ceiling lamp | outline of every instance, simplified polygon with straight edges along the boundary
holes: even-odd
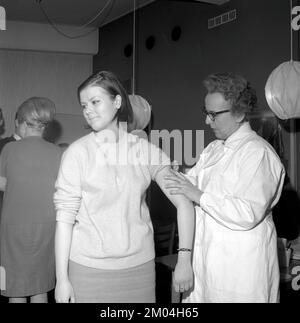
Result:
[[[291,61],[285,62],[281,64],[272,72],[267,81],[265,89],[265,95],[269,106],[278,118],[285,120],[285,119],[296,118],[300,118],[300,62],[295,61]]]
[[[135,60],[136,52],[136,0],[133,0],[134,5],[133,16],[133,56],[132,89],[132,93],[129,97],[130,102],[132,106],[133,112],[133,120],[128,126],[128,130],[129,132],[138,130],[142,130],[146,128],[150,121],[151,117],[151,107],[147,100],[140,96],[135,94],[135,72],[136,58]]]
[[[293,35],[292,20],[291,22],[291,60],[287,62],[281,63],[278,67],[274,69],[268,78],[265,88],[265,96],[269,106],[278,118],[283,119],[300,118],[300,62],[296,61],[293,61]],[[292,0],[291,1],[291,15],[293,14],[292,5]]]
[[[133,131],[134,130],[142,130],[146,128],[150,121],[151,117],[151,107],[147,101],[142,97],[138,95],[129,95],[129,98],[132,106],[133,112],[133,117],[134,115],[133,121],[130,125]]]

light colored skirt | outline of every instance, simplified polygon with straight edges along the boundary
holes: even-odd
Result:
[[[155,303],[155,263],[153,259],[152,261],[146,263],[132,268],[119,270],[105,270],[92,268],[81,265],[72,261],[69,261],[69,278],[74,290],[75,296],[75,301],[78,303]]]

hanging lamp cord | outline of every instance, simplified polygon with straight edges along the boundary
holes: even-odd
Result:
[[[75,39],[84,37],[94,32],[100,28],[98,27],[94,27],[90,30],[76,35],[70,35],[64,32],[53,21],[49,16],[44,8],[41,0],[36,0],[36,2],[49,25],[58,33],[63,36],[70,39]],[[108,11],[107,12],[100,23],[98,23],[99,26],[104,23],[105,20],[111,12],[116,0],[107,0],[106,4],[104,6],[96,15],[96,16],[84,24],[80,26],[77,26],[78,30],[81,29],[88,27],[94,22],[106,11]]]
[[[135,92],[135,73],[136,55],[136,0],[133,0],[133,6],[134,4],[133,11],[133,52],[132,75],[132,93],[134,96]]]
[[[290,0],[290,13],[291,17],[290,28],[290,47],[291,61],[293,61],[293,30],[292,25],[293,15],[292,10],[293,12],[293,0]]]

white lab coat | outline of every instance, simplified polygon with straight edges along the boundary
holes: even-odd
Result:
[[[199,160],[187,175],[197,183],[200,190],[204,192],[200,199],[200,206],[196,206],[196,218],[195,241],[193,256],[193,265],[195,277],[195,282],[193,290],[183,297],[185,302],[277,302],[279,298],[279,281],[280,277],[277,256],[277,238],[272,216],[271,209],[277,202],[280,196],[283,184],[285,172],[280,160],[271,146],[251,129],[249,123],[245,123],[225,141],[217,140],[208,145],[201,155]]]

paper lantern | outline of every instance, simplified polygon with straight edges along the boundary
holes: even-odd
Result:
[[[138,95],[129,95],[129,99],[132,106],[133,112],[133,122],[128,125],[128,129],[129,131],[136,130],[142,130],[147,127],[150,121],[151,117],[151,107],[147,101],[142,97]]]
[[[266,99],[271,110],[275,113],[278,118],[282,119],[299,118],[300,116],[300,62],[295,61],[291,61],[280,64],[277,68],[273,70],[268,79],[265,88],[265,93]]]
[[[1,128],[4,124],[4,119],[1,107],[0,110],[0,126]]]

